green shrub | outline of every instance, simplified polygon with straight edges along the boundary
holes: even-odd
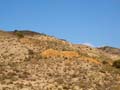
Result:
[[[23,38],[25,36],[20,32],[16,32],[16,34],[19,38]]]
[[[104,64],[109,64],[108,61],[104,61],[106,60],[102,61],[102,64],[106,65]]]
[[[23,38],[24,36],[25,35],[21,32],[17,30],[14,30],[15,35],[19,38]]]
[[[113,67],[120,68],[120,59],[113,62]]]

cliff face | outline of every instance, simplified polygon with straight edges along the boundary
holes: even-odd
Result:
[[[0,90],[120,90],[120,71],[112,66],[113,61],[120,58],[120,49],[109,47],[107,47],[95,48],[83,45],[76,45],[61,39],[56,38],[42,33],[38,33],[30,31],[16,31],[18,30],[11,32],[0,31]]]

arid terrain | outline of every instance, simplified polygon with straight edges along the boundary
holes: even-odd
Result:
[[[80,44],[74,44],[62,39],[58,39],[58,38],[41,33],[37,33],[29,30],[19,31],[18,30],[10,31],[9,32],[0,30],[0,90],[120,90],[120,49],[108,46],[100,47],[97,48],[84,45]]]

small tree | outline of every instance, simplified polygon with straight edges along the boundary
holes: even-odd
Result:
[[[19,31],[18,30],[14,30],[15,33]]]

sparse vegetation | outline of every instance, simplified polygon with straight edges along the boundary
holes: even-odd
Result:
[[[30,31],[20,31],[16,30],[13,32],[5,32],[8,34],[4,35],[2,32],[2,38],[0,35],[0,86],[0,90],[110,90],[108,89],[118,90],[120,87],[119,88],[120,74],[120,70],[115,68],[120,68],[120,60],[114,61],[113,66],[108,62],[112,62],[113,58],[114,57],[110,58],[113,54],[108,55],[107,53],[103,51],[99,51],[99,49],[88,47],[90,46],[79,45],[75,46],[63,40],[56,39],[55,37],[51,37],[47,35],[42,34]]]

